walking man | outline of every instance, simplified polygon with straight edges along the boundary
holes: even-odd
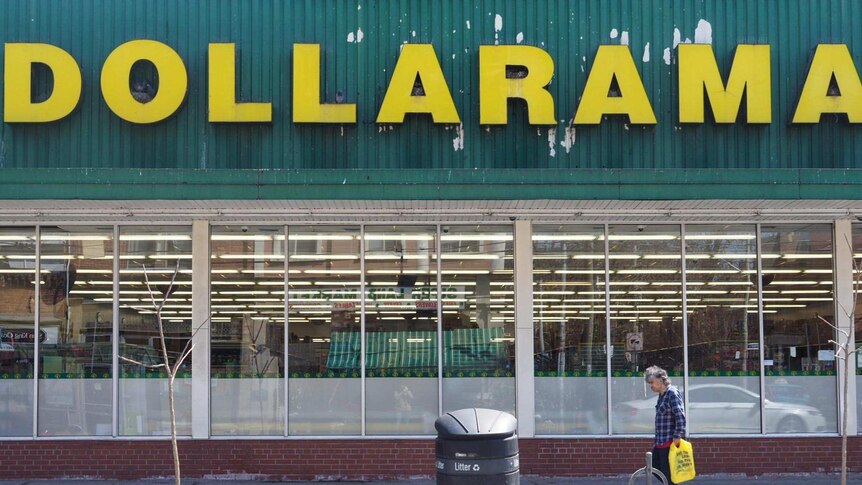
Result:
[[[669,483],[673,485],[670,479],[669,450],[671,446],[678,446],[681,439],[685,437],[686,420],[683,402],[678,389],[671,385],[671,381],[666,371],[658,366],[652,366],[646,369],[644,377],[646,382],[654,392],[660,393],[656,405],[655,430],[655,441],[652,453],[652,466],[661,471],[667,478]]]

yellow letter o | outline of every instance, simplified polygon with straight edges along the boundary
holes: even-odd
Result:
[[[168,118],[179,108],[185,98],[188,82],[187,72],[182,59],[172,48],[160,42],[149,40],[134,40],[118,46],[106,59],[101,72],[101,88],[103,96],[111,111],[121,118],[131,123],[144,124],[154,123]],[[129,75],[134,64],[141,60],[148,60],[155,65],[159,78],[159,87],[153,99],[146,103],[139,102],[133,97],[129,88]]]

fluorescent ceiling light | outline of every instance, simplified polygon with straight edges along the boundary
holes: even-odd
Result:
[[[163,235],[127,234],[125,235],[121,234],[119,239],[122,241],[190,241],[192,236],[185,234],[171,234]]]
[[[330,234],[298,234],[294,235],[292,234],[288,236],[288,241],[341,241],[354,240],[359,238],[359,236],[350,235]]]
[[[685,237],[686,240],[750,240],[755,239],[756,236],[753,234],[686,234]]]
[[[615,235],[610,235],[608,240],[615,241],[613,240],[622,241],[652,241],[671,240],[675,240],[679,237],[675,235],[647,234],[640,234],[634,235],[619,234]]]
[[[494,235],[490,234],[486,235],[471,235],[466,234],[462,235],[442,235],[440,240],[449,241],[512,241],[514,236],[508,235]]]
[[[46,241],[108,241],[112,239],[112,236],[108,235],[85,235],[63,234],[41,234],[41,240]]]
[[[593,241],[599,237],[595,235],[583,235],[573,234],[569,235],[565,234],[536,234],[532,235],[532,241]]]
[[[365,238],[366,241],[432,241],[435,239],[435,235],[431,234],[409,234],[411,235],[403,234],[399,235],[385,234],[374,234],[366,233]]]
[[[273,235],[242,235],[214,234],[210,237],[212,241],[269,241],[273,240]]]

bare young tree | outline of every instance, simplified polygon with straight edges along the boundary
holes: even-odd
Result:
[[[859,290],[862,285],[862,274],[859,263],[853,255],[851,242],[845,237],[845,241],[850,249],[851,258],[853,266],[853,296],[850,308],[846,308],[839,299],[838,307],[850,324],[849,330],[845,330],[821,315],[816,316],[843,337],[837,341],[832,339],[828,341],[835,346],[835,359],[844,362],[840,377],[844,383],[841,396],[843,409],[842,426],[841,434],[842,440],[841,485],[847,485],[847,448],[848,440],[847,436],[848,396],[848,387],[851,363],[851,358],[855,356],[859,349],[853,348],[851,344],[855,339],[856,312]]]
[[[151,306],[137,309],[152,310],[154,314],[161,350],[162,363],[150,365],[122,356],[118,357],[123,361],[153,369],[164,369],[168,378],[168,387],[170,422],[171,438],[175,479],[175,485],[181,485],[181,472],[177,441],[174,382],[184,362],[191,354],[194,348],[193,337],[205,324],[206,320],[193,332],[179,356],[172,363],[168,353],[162,311],[165,305],[174,291],[175,282],[180,271],[179,260],[167,288],[161,290],[162,295],[160,300],[156,299],[154,290],[149,280],[146,266],[142,265],[143,272]]]

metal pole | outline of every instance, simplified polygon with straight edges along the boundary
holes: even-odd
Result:
[[[646,452],[646,463],[645,467],[646,481],[647,485],[652,485],[652,452]]]

